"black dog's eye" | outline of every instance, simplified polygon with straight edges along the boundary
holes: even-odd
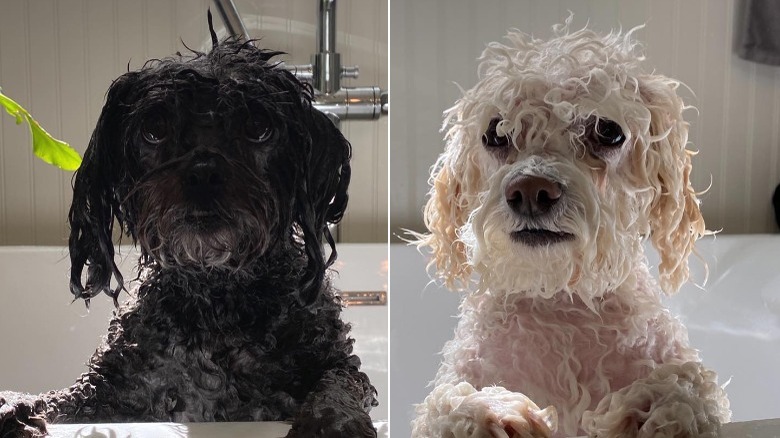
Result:
[[[592,143],[599,146],[610,148],[616,148],[621,146],[625,140],[625,136],[620,126],[616,122],[606,119],[600,118],[591,129],[590,135],[589,136]]]
[[[482,142],[484,146],[488,148],[497,147],[503,147],[508,145],[510,141],[509,135],[499,136],[496,130],[499,123],[503,119],[496,117],[491,120],[487,130],[482,137]]]
[[[262,143],[266,141],[271,137],[272,133],[272,129],[264,123],[257,121],[249,120],[245,127],[245,135],[248,141],[255,143]]]
[[[168,127],[167,120],[161,116],[150,119],[145,122],[142,127],[142,135],[145,142],[152,145],[158,145],[164,142],[168,136]]]

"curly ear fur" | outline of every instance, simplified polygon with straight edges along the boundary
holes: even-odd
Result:
[[[131,167],[131,163],[122,163],[118,157],[124,157],[123,148],[121,121],[124,114],[123,99],[136,83],[137,74],[128,73],[115,80],[107,93],[106,101],[84,156],[82,164],[73,177],[73,198],[68,218],[70,224],[69,249],[71,261],[70,289],[76,299],[84,298],[89,305],[89,299],[103,292],[112,297],[115,302],[124,285],[122,276],[114,260],[113,231],[115,218],[122,229],[132,230],[132,218],[122,204],[122,199],[129,189],[121,186],[128,181],[127,174]],[[87,266],[86,288],[82,282],[82,272]],[[112,275],[116,284],[111,286]]]
[[[412,242],[419,247],[430,247],[433,257],[428,267],[435,266],[437,276],[443,280],[448,288],[455,290],[465,287],[470,281],[472,269],[468,262],[467,246],[461,239],[460,230],[478,204],[477,197],[484,185],[475,155],[479,148],[469,144],[470,139],[482,137],[468,132],[470,128],[451,120],[461,116],[458,112],[465,101],[461,100],[445,114],[445,124],[453,124],[446,136],[446,149],[431,170],[429,199],[424,210],[424,220],[430,234],[412,233],[416,240]]]
[[[327,225],[338,223],[343,217],[346,209],[348,198],[347,190],[351,175],[350,161],[351,157],[351,145],[327,116],[316,109],[312,109],[313,127],[310,133],[310,142],[304,159],[306,164],[303,170],[304,174],[296,196],[296,220],[302,231],[308,259],[308,265],[306,283],[301,293],[302,300],[307,303],[314,302],[325,273],[325,269],[333,263],[337,255],[334,240]],[[325,262],[321,240],[323,236],[330,247],[331,254]]]
[[[433,257],[429,266],[435,265],[438,276],[444,280],[448,288],[455,289],[457,283],[466,284],[472,271],[467,263],[466,247],[458,235],[459,227],[465,224],[467,217],[459,201],[461,194],[460,182],[455,172],[449,168],[446,158],[442,157],[432,170],[430,197],[424,209],[424,218],[426,226],[430,233],[418,236],[417,245],[430,247]]]
[[[684,107],[682,100],[678,97],[675,90],[680,84],[672,80],[659,81],[657,77],[650,83],[645,81],[641,86],[641,94],[651,114],[650,127],[651,141],[650,150],[657,154],[650,164],[654,167],[647,170],[656,193],[650,208],[651,241],[660,254],[661,260],[659,266],[660,285],[667,294],[675,293],[689,277],[688,257],[694,250],[694,242],[707,233],[700,209],[696,191],[691,187],[690,174],[692,168],[691,159],[695,152],[687,149],[688,123],[683,120],[682,114]]]

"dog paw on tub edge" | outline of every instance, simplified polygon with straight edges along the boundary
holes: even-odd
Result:
[[[480,391],[465,381],[455,384],[442,384],[435,387],[422,404],[417,406],[417,417],[413,423],[412,436],[431,438],[443,436],[461,436],[510,437],[519,436],[550,437],[558,428],[558,417],[556,409],[551,405],[542,410],[530,399],[522,393],[510,391],[500,386],[483,387]]]

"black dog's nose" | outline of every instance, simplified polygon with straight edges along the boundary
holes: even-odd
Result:
[[[201,189],[206,190],[212,190],[218,188],[224,184],[225,180],[225,174],[223,169],[216,157],[208,157],[199,159],[192,164],[187,171],[185,179],[186,184],[189,188],[197,190]]]
[[[523,175],[510,182],[505,189],[505,198],[512,210],[521,215],[530,216],[534,216],[544,214],[550,211],[555,204],[559,201],[562,195],[562,190],[561,185],[542,177]]]

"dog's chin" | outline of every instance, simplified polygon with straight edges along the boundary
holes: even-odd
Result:
[[[479,235],[463,235],[470,247],[470,262],[479,276],[481,292],[490,289],[493,293],[545,299],[550,299],[559,294],[576,294],[587,303],[612,291],[629,279],[632,270],[641,254],[641,248],[634,243],[624,251],[609,251],[597,242],[578,234],[540,229],[507,230],[500,226],[492,227],[488,223]]]
[[[162,268],[168,270],[178,270],[195,274],[222,271],[240,272],[249,268],[266,252],[270,241],[268,233],[259,228],[248,229],[240,224],[227,223],[215,215],[203,214],[197,214],[189,216],[179,225],[168,233],[150,236],[140,242],[146,253]]]
[[[561,291],[567,290],[576,282],[579,269],[576,254],[578,246],[576,236],[570,233],[535,229],[498,233],[486,233],[472,252],[472,262],[480,276],[482,285],[496,292],[500,291],[510,294],[520,294],[531,297],[549,298]]]
[[[147,259],[162,269],[195,275],[218,271],[239,272],[251,270],[273,242],[271,237],[277,228],[264,208],[250,208],[240,202],[230,202],[231,208],[223,208],[216,204],[203,205],[193,202],[171,202],[169,194],[158,190],[160,185],[156,185],[140,208],[136,239]]]

